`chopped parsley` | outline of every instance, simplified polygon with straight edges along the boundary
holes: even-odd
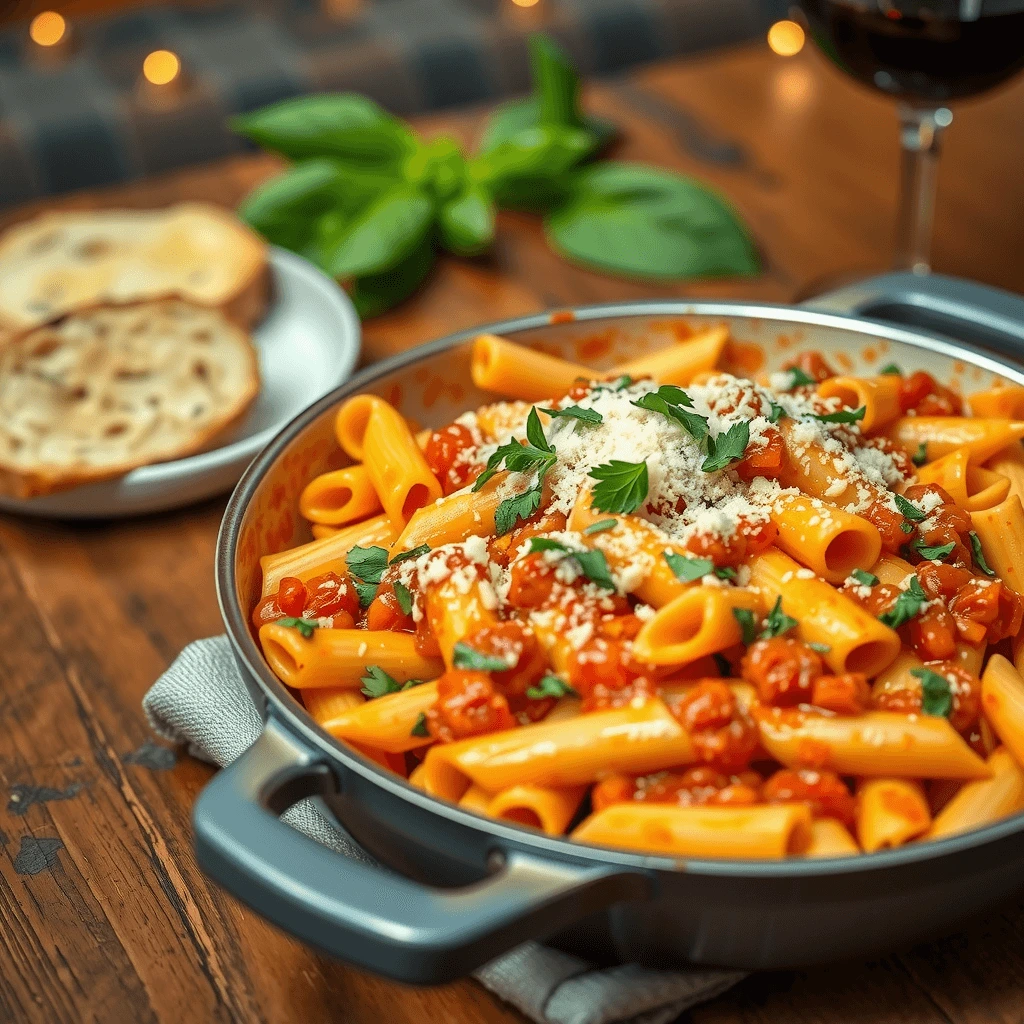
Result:
[[[849,575],[862,585],[870,587],[878,585],[880,581],[878,577],[864,570],[858,569],[853,570]]]
[[[648,393],[630,404],[642,409],[658,413],[680,424],[693,439],[700,443],[708,436],[709,429],[708,420],[687,408],[693,405],[687,394],[678,387],[671,385],[663,385],[655,392]]]
[[[427,725],[427,720],[425,712],[420,712],[410,732],[410,735],[420,737],[428,738],[430,735]]]
[[[396,581],[394,584],[394,589],[396,600],[401,610],[404,615],[410,615],[412,611],[413,601],[412,595],[408,588],[400,582]]]
[[[554,418],[570,418],[591,424],[599,424],[603,422],[603,417],[601,413],[596,410],[575,405],[562,409],[542,409],[541,411]]]
[[[806,642],[806,646],[820,654],[825,654],[830,653],[832,649],[830,645],[818,642],[809,641],[811,642]]]
[[[781,418],[785,415],[785,411],[784,407],[772,401],[770,402],[771,408],[770,413],[767,419],[773,424],[777,424]]]
[[[313,631],[319,627],[318,621],[297,617],[285,617],[276,620],[276,624],[289,628],[294,628],[306,639],[312,638]]]
[[[904,371],[895,363],[889,363],[879,371],[881,375],[891,375],[902,376]]]
[[[989,576],[996,576],[995,572],[988,564],[983,551],[980,538],[975,531],[970,531],[969,536],[974,563],[982,572]]]
[[[756,635],[756,623],[754,614],[750,609],[733,607],[732,613],[740,627],[742,641],[745,646],[749,646],[754,642]]]
[[[912,548],[919,553],[922,558],[929,560],[935,560],[940,561],[947,557],[954,549],[956,545],[954,541],[943,545],[927,546],[921,538],[913,543]]]
[[[566,696],[578,697],[577,691],[559,677],[552,674],[547,674],[541,678],[538,684],[526,690],[526,695],[529,699],[536,700],[547,698],[560,698]]]
[[[843,409],[835,412],[824,414],[813,414],[813,417],[821,422],[840,424],[853,424],[863,419],[866,412],[866,407],[862,406],[855,409]]]
[[[797,620],[784,613],[781,606],[781,596],[779,596],[765,620],[764,627],[760,634],[760,639],[768,639],[779,636],[798,625]]]
[[[393,677],[378,666],[372,665],[366,667],[366,674],[361,679],[362,685],[361,692],[371,699],[375,699],[391,693],[398,692],[403,688]]]
[[[727,566],[716,567],[711,559],[687,557],[667,550],[664,554],[665,560],[677,578],[684,582],[691,582],[701,578],[713,572],[718,578],[732,580],[736,578],[737,574],[735,569]]]
[[[530,411],[526,424],[527,444],[523,444],[514,438],[497,449],[488,460],[484,470],[477,478],[473,486],[473,491],[479,491],[488,480],[497,473],[503,461],[507,470],[511,472],[525,472],[536,469],[539,474],[538,487],[544,475],[554,464],[557,458],[554,448],[546,441],[535,406]]]
[[[519,520],[529,519],[539,507],[542,495],[542,488],[538,485],[512,498],[504,500],[495,511],[495,525],[497,535],[502,536],[510,532]]]
[[[602,512],[617,513],[632,513],[646,500],[649,486],[648,474],[646,462],[632,463],[613,459],[609,463],[594,467],[589,471],[589,476],[600,482],[593,488],[592,506]]]
[[[919,522],[923,521],[927,518],[927,514],[901,495],[895,493],[894,497],[897,508],[904,517],[904,518],[913,522]]]
[[[453,652],[453,668],[486,672],[495,672],[506,671],[513,667],[503,656],[483,653],[460,641],[455,644]]]
[[[901,592],[893,608],[879,616],[879,621],[892,629],[896,629],[913,619],[922,612],[927,604],[927,597],[920,585],[918,578],[915,574],[911,579],[907,590]]]
[[[948,679],[932,670],[925,667],[910,669],[911,674],[918,678],[921,682],[922,692],[922,709],[925,714],[938,717],[948,717],[952,710],[953,702],[952,688]]]
[[[701,467],[704,472],[714,472],[724,469],[733,462],[742,459],[749,440],[749,423],[745,421],[737,421],[724,433],[715,438],[708,434],[707,439],[707,455]]]
[[[431,548],[428,544],[422,544],[416,547],[400,553],[394,556],[390,561],[389,565],[395,565],[408,560],[417,558],[430,552]]]
[[[817,381],[796,365],[783,371],[785,373],[789,374],[789,382],[784,386],[783,390],[790,391],[800,386],[815,386]]]
[[[606,531],[615,527],[618,521],[612,517],[594,522],[583,530],[583,534],[591,535]]]
[[[917,451],[911,456],[911,460],[914,465],[918,467],[922,466],[928,461],[927,456],[927,445],[925,442],[921,442],[918,447]]]
[[[597,585],[609,590],[616,590],[615,583],[611,576],[605,555],[602,551],[595,549],[576,550],[553,538],[547,537],[532,537],[529,542],[529,553],[541,551],[559,551],[572,558],[579,566],[584,575]]]
[[[366,608],[374,599],[383,574],[388,565],[388,552],[384,547],[374,546],[366,548],[355,545],[346,556],[346,562],[362,608]]]

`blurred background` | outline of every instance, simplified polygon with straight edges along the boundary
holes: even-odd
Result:
[[[528,90],[527,35],[542,28],[566,50],[582,74],[609,75],[651,60],[710,49],[760,36],[786,12],[787,0],[179,0],[175,3],[123,0],[0,0],[0,206],[75,189],[130,180],[165,170],[205,162],[242,150],[247,144],[227,129],[227,116],[303,93],[337,90],[362,92],[396,113],[405,115],[494,99]]]

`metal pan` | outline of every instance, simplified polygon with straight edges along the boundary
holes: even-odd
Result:
[[[309,539],[294,510],[300,488],[313,474],[340,464],[332,431],[333,411],[342,398],[364,391],[379,392],[423,424],[441,424],[488,398],[474,389],[468,374],[468,341],[475,332],[463,332],[375,365],[295,418],[251,465],[228,504],[217,547],[217,581],[222,612],[240,669],[266,720],[266,729],[250,750],[208,784],[194,807],[197,856],[208,874],[255,910],[301,939],[354,964],[405,982],[436,983],[459,977],[525,939],[551,937],[605,958],[663,965],[686,963],[742,968],[782,968],[880,952],[950,929],[966,916],[998,904],[1024,884],[1024,815],[966,835],[852,858],[767,862],[674,859],[582,845],[489,819],[426,795],[341,745],[320,729],[266,666],[247,628],[247,616],[260,591],[258,556]],[[744,303],[672,301],[620,304],[525,318],[484,328],[603,368],[645,346],[670,343],[676,324],[727,323],[744,343],[732,355],[750,362],[762,350],[769,370],[801,347],[816,347],[838,365],[855,372],[896,360],[908,370],[923,368],[971,392],[997,379],[1024,385],[1024,373],[1005,359],[917,331],[808,309]],[[289,804],[315,795],[382,866],[346,859],[284,825],[277,817]],[[955,300],[956,317],[966,323],[1004,321],[1011,329],[986,334],[984,340],[1007,355],[1019,349],[1024,300],[973,286]],[[893,305],[891,288],[859,289],[856,300],[869,313],[872,294]],[[941,279],[916,286],[949,297]]]

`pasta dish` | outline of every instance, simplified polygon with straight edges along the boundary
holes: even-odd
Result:
[[[354,464],[313,478],[298,500],[315,540],[262,558],[263,592],[251,621],[268,664],[327,732],[432,795],[485,815],[589,843],[684,857],[771,858],[867,853],[967,831],[1024,809],[1024,651],[1018,641],[1024,612],[1024,387],[998,387],[963,398],[927,374],[884,365],[873,377],[836,375],[819,353],[803,352],[785,368],[752,381],[718,369],[728,337],[723,326],[602,373],[486,334],[473,343],[472,374],[476,385],[501,397],[436,430],[419,430],[382,398],[368,393],[345,400],[336,413],[337,442]]]

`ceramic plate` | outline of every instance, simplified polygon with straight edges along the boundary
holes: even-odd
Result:
[[[348,379],[358,358],[361,333],[359,319],[347,295],[337,284],[305,260],[289,252],[272,247],[269,254],[272,274],[272,298],[269,310],[253,334],[260,362],[261,391],[244,420],[223,441],[220,447],[188,458],[143,467],[116,479],[29,500],[0,496],[0,509],[29,515],[73,519],[127,516],[177,508],[223,493],[233,486],[251,460],[286,423],[313,402]]]

